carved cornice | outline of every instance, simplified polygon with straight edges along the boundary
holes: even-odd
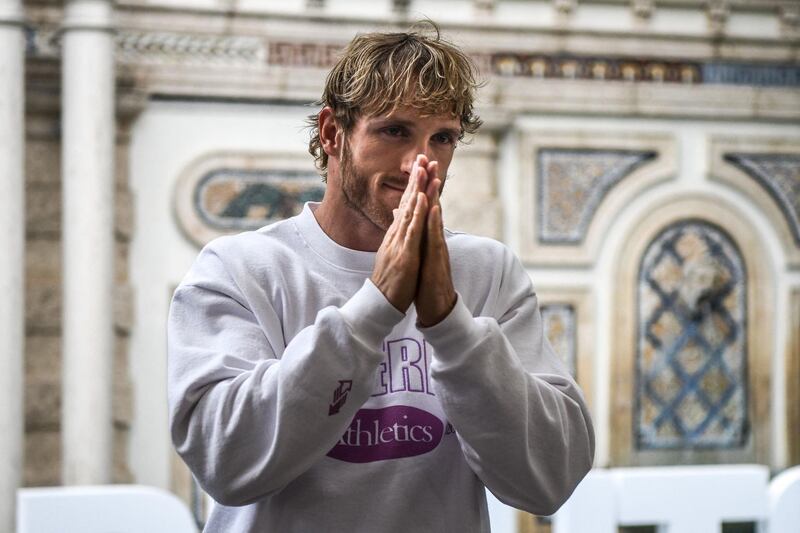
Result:
[[[594,112],[617,114],[754,117],[793,121],[800,116],[800,64],[797,60],[797,43],[789,40],[677,35],[640,32],[578,31],[564,27],[524,28],[476,23],[442,24],[445,34],[456,34],[489,83],[481,93],[481,111],[502,128],[506,123],[502,117],[521,112]],[[395,18],[378,20],[337,17],[328,12],[316,15],[248,13],[138,5],[129,2],[116,5],[117,74],[136,91],[161,97],[237,100],[311,102],[319,97],[326,73],[353,34],[374,29],[406,28],[408,23]],[[27,49],[29,60],[60,60],[59,32],[62,10],[50,5],[28,8]]]
[[[264,63],[267,56],[265,42],[257,37],[230,35],[188,34],[161,32],[121,31],[117,39],[117,56],[120,61],[126,63],[142,62],[147,63],[190,63],[232,66],[247,65],[259,65]]]
[[[474,51],[470,53],[482,71],[491,76],[506,76],[546,79],[578,79],[582,80],[698,84],[702,83],[791,87],[800,87],[800,63],[755,63],[683,60],[653,57],[590,56],[497,51]],[[198,34],[157,31],[150,32],[120,29],[117,34],[117,57],[120,62],[128,64],[194,64],[209,67],[273,66],[329,69],[344,45],[326,42],[275,40],[245,35]],[[28,56],[58,57],[60,44],[58,28],[30,26],[26,30]]]

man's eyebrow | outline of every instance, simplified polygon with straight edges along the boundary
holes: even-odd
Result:
[[[399,125],[409,127],[415,126],[414,120],[403,119],[395,117],[383,117],[376,119],[376,124],[380,126],[382,125],[391,124]]]
[[[441,132],[447,133],[456,138],[460,137],[464,131],[460,128],[442,128]]]
[[[416,127],[416,122],[413,120],[396,117],[382,117],[380,118],[376,118],[376,125],[380,126],[388,124],[393,124],[412,128]],[[439,129],[440,132],[450,133],[456,136],[461,135],[463,129],[459,128],[444,127]]]

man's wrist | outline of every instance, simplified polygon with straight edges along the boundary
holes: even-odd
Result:
[[[419,309],[417,311],[417,326],[423,328],[433,327],[447,318],[454,308],[458,299],[456,294],[453,290],[447,299],[446,297],[443,301],[448,301],[448,304],[442,308],[442,310],[430,316],[420,314]]]
[[[369,343],[378,346],[384,337],[388,335],[395,325],[401,321],[405,315],[391,304],[371,280],[366,279],[364,285],[339,309],[343,316],[351,325],[360,324],[359,331],[367,338]]]

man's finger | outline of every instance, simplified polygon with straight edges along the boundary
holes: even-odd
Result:
[[[426,191],[426,196],[428,197],[430,206],[439,205],[439,191],[441,187],[441,181],[437,178],[432,178],[429,182]]]
[[[418,154],[415,160],[415,164],[417,165],[418,171],[417,181],[415,182],[416,190],[415,192],[420,190],[424,191],[426,189],[429,179],[429,175],[427,171],[428,161],[427,157],[423,154]],[[412,177],[413,180],[413,174]]]
[[[412,168],[410,173],[409,180],[401,198],[399,206],[401,209],[404,208],[409,199],[413,193],[413,190],[417,182],[418,178],[417,176],[419,167],[418,162],[419,158],[417,158],[412,165]]]
[[[439,166],[437,161],[430,161],[426,167],[425,167],[429,177],[429,183],[435,180],[439,179],[441,184],[441,179],[439,175]]]
[[[428,203],[426,195],[422,192],[418,192],[416,198],[416,203],[412,218],[406,233],[407,242],[407,246],[415,250],[419,248],[424,231],[424,227],[428,208]]]
[[[398,224],[396,231],[401,243],[405,240],[405,236],[408,231],[408,227],[412,222],[415,211],[418,205],[418,193],[411,196],[406,205],[403,209],[400,209]]]

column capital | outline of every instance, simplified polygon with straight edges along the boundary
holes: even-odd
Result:
[[[0,2],[0,26],[19,26],[24,27],[26,24],[26,18],[20,1],[13,1],[9,2]]]
[[[115,4],[114,0],[67,0],[65,6],[63,22],[60,29],[61,34],[68,31],[99,31],[112,32],[116,31],[113,21],[113,15]]]

